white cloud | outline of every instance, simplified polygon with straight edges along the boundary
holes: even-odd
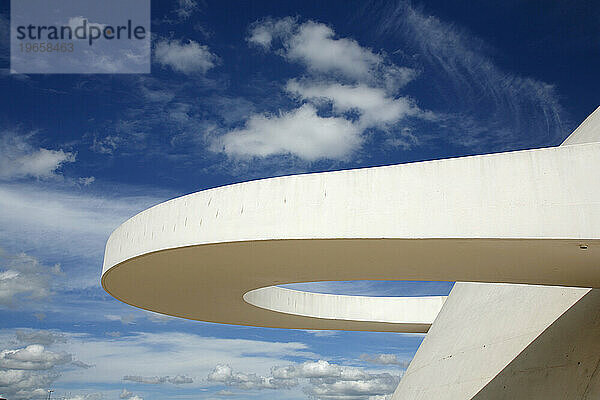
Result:
[[[286,44],[287,48],[287,58],[304,63],[311,70],[322,72],[338,72],[355,79],[368,79],[371,73],[383,60],[381,56],[374,53],[370,50],[362,47],[354,40],[345,38],[335,39],[333,30],[325,25],[310,21],[299,26],[298,31]]]
[[[366,354],[361,354],[360,359],[369,363],[384,365],[399,365],[405,368],[408,367],[409,361],[407,360],[399,360],[396,354],[388,354],[382,353],[384,354],[376,354],[372,355]]]
[[[128,391],[125,387],[121,392],[119,396],[120,399],[135,400],[143,400],[143,398],[139,396],[134,394],[135,393]]]
[[[123,380],[130,381],[138,383],[151,384],[160,384],[169,383],[177,385],[193,383],[193,379],[189,377],[184,375],[168,376],[154,376],[150,377],[138,376],[127,375],[123,377]]]
[[[297,24],[295,19],[291,17],[277,19],[277,20],[270,18],[254,23],[250,29],[250,33],[247,39],[249,43],[259,46],[265,49],[270,49],[272,42],[275,38],[289,38],[291,35]]]
[[[65,151],[61,149],[57,150],[48,149],[36,146],[32,143],[34,134],[20,135],[8,131],[0,132],[0,180],[10,180],[31,177],[39,179],[46,179],[58,177],[57,171],[63,164],[75,161],[75,153]]]
[[[399,382],[399,377],[384,373],[383,374],[373,375],[369,379],[353,380],[341,380],[332,382],[325,379],[311,381],[312,385],[305,388],[305,393],[314,398],[325,400],[331,399],[334,400],[368,400],[374,397],[390,395],[394,392]]]
[[[266,48],[270,48],[275,37],[283,41],[284,54],[288,60],[302,62],[309,70],[322,73],[340,73],[345,76],[355,79],[362,80],[368,79],[372,73],[383,61],[382,56],[374,53],[370,50],[362,47],[354,40],[346,38],[336,39],[334,31],[326,25],[310,21],[302,24],[298,24],[290,17],[274,21],[270,19],[254,24],[251,28],[248,41]]]
[[[86,393],[88,394],[82,394],[70,395],[67,397],[65,397],[61,400],[99,400],[103,398],[102,393]]]
[[[177,0],[177,7],[174,12],[182,19],[188,19],[198,8],[198,3],[194,0]]]
[[[126,325],[130,324],[134,324],[136,318],[135,314],[120,315],[108,314],[107,314],[104,316],[107,320],[112,321],[118,321]]]
[[[50,345],[56,343],[66,343],[66,337],[63,333],[54,331],[46,330],[35,330],[30,329],[26,330],[16,330],[16,338],[18,342],[25,344],[33,344]]]
[[[94,151],[101,154],[112,154],[119,145],[124,141],[123,138],[117,135],[108,135],[102,138],[93,137],[93,142],[90,148]]]
[[[155,44],[155,57],[158,63],[165,67],[170,67],[175,71],[187,74],[201,73],[203,74],[215,66],[218,60],[217,56],[210,52],[209,48],[190,39],[187,43],[181,43],[178,41],[162,39]]]
[[[399,377],[388,373],[370,373],[359,368],[339,365],[330,363],[324,360],[319,360],[283,367],[273,367],[269,376],[238,372],[234,371],[230,366],[222,364],[216,366],[208,376],[207,381],[247,390],[276,389],[289,389],[305,383],[304,392],[312,398],[323,399],[369,400],[375,396],[384,396],[391,395],[399,382]]]
[[[63,351],[52,351],[40,344],[31,344],[27,346],[14,349],[0,349],[0,397],[19,400],[38,398],[44,398],[47,389],[60,375],[59,367],[67,365],[72,362],[72,355]],[[27,330],[29,331],[17,331],[16,341],[32,341],[37,338],[41,342],[53,342],[62,341],[62,335],[52,332]]]
[[[388,373],[373,372],[360,368],[331,363],[323,360],[280,366],[289,363],[289,358],[318,359],[318,355],[309,352],[306,344],[294,342],[288,343],[234,339],[221,339],[175,332],[147,333],[135,333],[115,339],[100,338],[85,334],[52,331],[67,341],[55,340],[51,348],[36,344],[24,348],[0,350],[2,363],[7,359],[17,364],[0,364],[0,395],[7,395],[18,400],[44,395],[43,389],[51,386],[63,388],[115,383],[124,380],[135,383],[185,385],[191,389],[201,390],[222,389],[217,386],[224,386],[245,390],[276,390],[301,389],[312,398],[359,400],[375,400],[368,396],[384,396],[393,392],[399,377]],[[94,367],[93,374],[72,367],[75,357]],[[52,334],[27,330],[28,338],[39,337],[41,341],[53,341]],[[124,388],[118,396],[122,399],[141,400],[140,396]],[[0,331],[0,338],[8,342],[9,331]],[[225,391],[219,395],[225,396],[232,393]]]
[[[57,379],[58,374],[51,372],[44,372],[11,369],[7,370],[0,370],[0,395],[10,399],[22,400],[35,398],[39,398],[43,399],[47,395],[46,388]]]
[[[73,365],[79,368],[86,369],[93,368],[93,365],[88,364],[78,360],[75,360],[71,362],[71,365]]]
[[[87,334],[52,331],[67,341],[56,341],[49,346],[33,345],[10,348],[0,345],[0,397],[20,400],[43,397],[48,387],[62,388],[95,387],[102,384],[114,385],[125,380],[136,383],[180,385],[193,390],[205,390],[207,383],[204,378],[213,370],[215,365],[224,362],[238,368],[252,366],[252,374],[263,375],[274,365],[284,362],[289,357],[314,357],[305,344],[294,342],[288,343],[235,339],[221,339],[177,332],[139,333],[124,335],[117,339],[96,337]],[[17,343],[14,339],[17,330],[0,330],[0,344]],[[50,341],[48,332],[38,332],[27,329],[28,338],[38,337],[43,341]],[[74,358],[93,366],[93,373],[75,367]],[[121,399],[140,400],[142,396],[127,390],[121,393]]]
[[[41,254],[46,259],[62,259],[66,256],[80,256],[77,272],[66,283],[78,287],[90,285],[98,285],[98,266],[101,260],[106,239],[113,230],[128,218],[165,198],[160,199],[146,196],[144,192],[120,196],[114,192],[110,195],[120,197],[107,197],[89,192],[78,186],[64,186],[60,190],[55,186],[40,184],[12,184],[0,185],[0,239],[7,249],[28,248],[32,254]],[[4,281],[21,282],[26,285],[38,282],[35,288],[42,288],[46,281],[40,279],[40,275],[34,275],[31,281],[25,282],[20,277],[24,272],[19,270],[19,275],[11,273],[4,277]],[[112,191],[121,191],[117,187],[113,187]],[[93,260],[88,266],[86,261]]]
[[[42,299],[51,295],[51,279],[53,275],[61,274],[61,270],[58,264],[52,267],[45,266],[39,262],[36,258],[23,253],[15,255],[6,255],[0,248],[0,306],[19,306],[32,301]],[[22,338],[27,339],[24,335]]]
[[[88,385],[120,382],[126,377],[128,381],[151,384],[169,383],[174,385],[183,384],[190,388],[201,388],[207,386],[203,379],[211,372],[216,364],[226,363],[238,369],[251,365],[254,374],[265,375],[273,365],[281,364],[289,357],[313,357],[314,353],[308,352],[306,344],[295,342],[285,343],[236,339],[222,339],[175,332],[163,332],[159,333],[139,333],[121,336],[117,339],[111,338],[97,338],[86,335],[64,333],[70,338],[66,344],[54,344],[56,349],[76,355],[78,359],[94,365],[94,373],[82,375],[80,370],[64,370],[59,382],[62,386],[83,384]]]
[[[89,30],[89,27],[93,27],[97,28],[101,30],[106,26],[105,24],[97,23],[89,21],[86,17],[81,16],[77,16],[75,17],[71,17],[68,21],[67,26],[70,26],[72,31],[74,31],[78,27],[83,26],[84,22],[84,20]]]
[[[160,88],[154,89],[142,84],[140,88],[145,99],[146,99],[152,102],[163,103],[167,103],[175,97],[175,93],[168,89]]]
[[[95,177],[93,176],[89,176],[91,177],[82,177],[78,179],[78,183],[84,186],[88,186],[92,184],[95,180]]]
[[[0,351],[0,369],[36,370],[47,370],[53,368],[54,366],[68,363],[72,360],[71,355],[63,352],[57,353],[46,350],[43,345],[35,344],[20,349],[12,350],[4,350]]]
[[[328,337],[337,336],[339,333],[339,331],[327,330],[305,330],[304,332],[314,335],[316,337]]]
[[[248,390],[259,389],[288,389],[298,385],[297,379],[278,378],[261,376],[253,373],[246,373],[234,372],[230,366],[221,364],[216,366],[214,370],[208,375],[208,381],[217,383],[221,383],[226,385]]]
[[[384,54],[376,53],[350,38],[337,38],[332,28],[324,24],[310,21],[300,24],[293,18],[288,17],[279,19],[273,19],[269,18],[252,24],[249,31],[248,42],[261,47],[266,50],[274,48],[273,44],[276,39],[282,44],[278,53],[282,55],[289,61],[302,63],[311,73],[339,76],[353,81],[366,82],[383,86],[391,90],[395,90],[405,85],[417,76],[417,72],[410,68],[397,66],[390,62]]]
[[[232,131],[220,137],[214,146],[217,150],[224,151],[227,155],[235,157],[267,157],[273,155],[292,154],[308,161],[314,161],[318,159],[343,159],[347,157],[361,145],[360,131],[351,121],[341,118],[319,116],[314,106],[306,104],[299,108],[276,116],[262,115],[252,115],[244,128]]]
[[[409,117],[432,120],[434,114],[421,110],[413,100],[408,97],[398,96],[397,90],[416,77],[416,72],[412,69],[397,66],[390,62],[385,54],[378,54],[349,38],[337,38],[332,28],[323,24],[311,21],[300,24],[292,17],[277,19],[268,18],[252,24],[247,41],[266,50],[273,50],[289,61],[302,63],[311,75],[300,80],[290,79],[285,87],[286,93],[302,105],[297,108],[277,115],[253,114],[247,120],[244,128],[229,131],[215,140],[211,149],[235,158],[252,157],[264,158],[275,155],[292,155],[304,161],[328,160],[346,160],[361,147],[366,140],[365,130],[373,128],[383,130],[393,139],[392,131],[401,131],[400,121]],[[402,140],[403,148],[415,142]]]
[[[295,80],[289,80],[286,86],[287,91],[304,100],[332,102],[335,113],[340,114],[350,111],[357,111],[360,115],[358,126],[363,129],[376,126],[382,128],[396,123],[407,116],[424,116],[423,112],[418,108],[413,100],[407,97],[395,98],[387,94],[384,89],[371,87],[362,84],[352,85],[344,85],[337,83],[319,83],[315,82],[301,83]]]

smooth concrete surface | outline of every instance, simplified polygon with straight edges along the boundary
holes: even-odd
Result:
[[[594,399],[600,397],[600,288],[600,269],[600,113],[599,108],[559,147],[494,154],[363,169],[273,178],[212,189],[168,201],[135,216],[114,231],[107,243],[101,283],[110,294],[129,304],[169,315],[214,322],[284,328],[362,330],[428,333],[392,399],[459,399]],[[449,297],[391,298],[313,294],[272,286],[286,283],[335,280],[423,280],[468,281],[456,284]]]
[[[570,135],[567,138],[560,146],[587,143],[600,142],[600,106],[595,111],[586,118],[584,122],[580,124],[576,130]]]
[[[464,399],[490,400],[503,399],[597,399],[599,394],[598,365],[600,358],[600,290],[577,288],[499,284],[457,283],[402,379],[393,397],[394,400],[434,399],[439,400]]]
[[[329,319],[396,323],[401,322],[409,324],[431,325],[438,314],[447,296],[407,297],[378,297],[356,296],[326,294],[306,292],[272,286],[254,290],[246,293],[243,298],[247,303],[262,308],[282,313]]]
[[[424,332],[429,326],[408,321],[374,322],[329,319],[276,312],[249,305],[242,297],[251,290],[286,283],[331,280],[410,280],[498,282],[600,287],[600,179],[592,166],[600,164],[600,142],[328,173],[300,175],[260,180],[203,191],[162,203],[129,219],[110,236],[106,247],[102,283],[107,292],[129,304],[161,313],[199,320],[235,324],[310,329],[346,329]]]
[[[594,289],[582,298],[529,345],[520,354],[474,397],[475,400],[512,400],[516,399],[539,400],[559,399],[564,400],[600,400],[600,290]]]

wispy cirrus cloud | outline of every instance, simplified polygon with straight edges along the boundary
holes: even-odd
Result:
[[[184,20],[189,18],[194,12],[198,10],[199,7],[197,1],[193,0],[178,0],[175,10],[176,15],[180,18]]]
[[[424,12],[408,0],[391,1],[377,10],[372,9],[364,13],[377,22],[378,31],[381,35],[399,40],[400,51],[405,54],[415,54],[412,58],[427,77],[428,84],[435,88],[438,104],[433,108],[443,115],[441,126],[446,132],[446,139],[470,148],[480,149],[484,146],[493,146],[497,149],[546,145],[557,142],[565,136],[565,118],[558,93],[553,85],[531,77],[522,76],[499,67],[490,55],[489,46],[476,36],[457,26]]]
[[[98,266],[101,262],[105,242],[110,233],[125,220],[142,210],[167,198],[149,196],[142,192],[118,195],[118,190],[109,195],[80,186],[19,183],[19,184],[0,184],[0,240],[8,253],[18,253],[26,249],[28,254],[52,260],[78,259],[77,265],[61,263],[66,272],[70,272],[73,267],[78,272],[62,282],[66,285],[78,287],[94,286],[98,285]],[[2,281],[17,283],[24,272],[14,273],[7,273]],[[32,279],[26,279],[23,283],[24,287],[34,283],[41,279],[39,275],[32,275]],[[121,188],[126,192],[132,188]],[[33,291],[39,294],[45,291]],[[41,286],[45,280],[37,286]]]

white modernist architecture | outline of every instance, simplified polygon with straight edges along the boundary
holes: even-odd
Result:
[[[107,243],[102,276],[102,287],[119,300],[148,310],[191,319],[223,323],[285,328],[361,330],[428,333],[401,381],[393,399],[594,399],[600,396],[600,294],[592,288],[600,288],[600,112],[598,108],[560,147],[555,147],[370,168],[264,179],[206,190],[162,203],[131,218],[112,234]],[[302,292],[276,287],[285,283],[333,280],[413,280],[458,281],[449,296],[413,297],[376,297],[331,295]]]

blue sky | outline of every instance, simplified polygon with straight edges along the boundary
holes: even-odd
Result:
[[[421,335],[348,332],[315,332],[228,326],[165,317],[132,308],[106,295],[99,285],[104,244],[111,231],[129,217],[153,204],[194,191],[247,180],[288,174],[363,167],[557,145],[599,104],[600,36],[600,4],[593,1],[566,2],[378,1],[202,2],[198,0],[152,1],[152,75],[11,75],[9,67],[9,3],[0,4],[0,356],[0,394],[9,399],[44,398],[46,388],[54,388],[54,396],[69,399],[134,399],[182,398],[387,400],[421,341]],[[448,294],[451,282],[341,282],[294,285],[299,289],[341,294],[396,295]]]

